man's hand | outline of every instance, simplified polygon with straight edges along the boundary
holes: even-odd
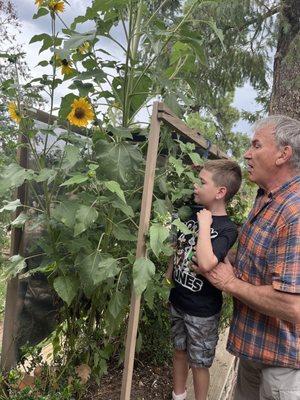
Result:
[[[197,212],[197,217],[199,225],[199,227],[205,226],[210,227],[212,223],[212,215],[210,211],[206,209],[204,209],[199,212]]]
[[[226,292],[228,291],[229,284],[230,284],[235,280],[237,279],[234,274],[233,266],[231,264],[228,259],[229,258],[225,258],[224,262],[219,263],[212,271],[206,273],[202,273],[211,283],[213,285],[219,289]]]

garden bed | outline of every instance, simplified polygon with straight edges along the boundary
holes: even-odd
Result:
[[[171,399],[172,385],[172,369],[171,365],[155,366],[143,365],[141,362],[137,361],[135,370],[133,376],[131,398],[135,400],[149,400],[156,399],[167,400]],[[122,368],[110,368],[108,374],[102,378],[100,386],[96,385],[91,387],[88,394],[85,396],[85,400],[119,400],[120,396],[122,376]]]

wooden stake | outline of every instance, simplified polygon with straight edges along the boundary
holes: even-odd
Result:
[[[144,257],[146,252],[145,243],[145,236],[148,230],[152,203],[153,190],[156,164],[160,132],[160,123],[158,119],[158,104],[156,101],[153,106],[153,107],[149,137],[148,149],[147,154],[143,193],[138,235],[138,238],[136,252],[136,259]],[[132,289],[131,303],[129,319],[126,342],[124,367],[121,393],[120,400],[130,400],[132,381],[136,340],[139,317],[141,297],[136,295],[134,289]]]
[[[10,280],[7,285],[4,319],[1,358],[1,371],[8,371],[13,367],[14,367],[17,361],[16,334],[17,334],[18,318],[19,313],[22,307],[23,303],[18,297],[19,279],[16,277]],[[10,256],[18,254],[23,254],[23,228],[13,228],[11,232],[11,239]],[[28,156],[27,139],[25,135],[21,134],[19,138],[19,142],[21,145],[18,152],[17,158],[21,167],[28,168]],[[18,188],[16,194],[16,198],[19,199],[22,204],[26,204],[27,200],[27,195],[26,184],[24,184]],[[16,210],[16,217],[20,214],[21,209]]]

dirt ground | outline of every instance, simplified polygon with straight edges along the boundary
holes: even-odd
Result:
[[[144,365],[137,360],[133,377],[131,400],[152,400],[156,399],[165,400],[171,400],[172,384],[172,370],[170,366],[166,365],[159,367],[153,367]],[[111,368],[108,375],[102,378],[100,387],[98,386],[91,389],[88,395],[85,396],[85,400],[119,400],[122,380],[122,369],[118,368],[112,370]]]

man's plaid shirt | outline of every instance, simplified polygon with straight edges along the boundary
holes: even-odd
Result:
[[[300,295],[300,176],[297,176],[279,188],[270,193],[268,200],[263,206],[260,201],[264,191],[259,189],[257,197],[251,212],[241,231],[235,267],[235,273],[238,278],[253,285],[272,285],[275,290]],[[237,356],[274,366],[281,366],[300,369],[300,324],[295,324],[264,315],[250,308],[238,300],[234,298],[234,312],[227,347],[230,352]]]

